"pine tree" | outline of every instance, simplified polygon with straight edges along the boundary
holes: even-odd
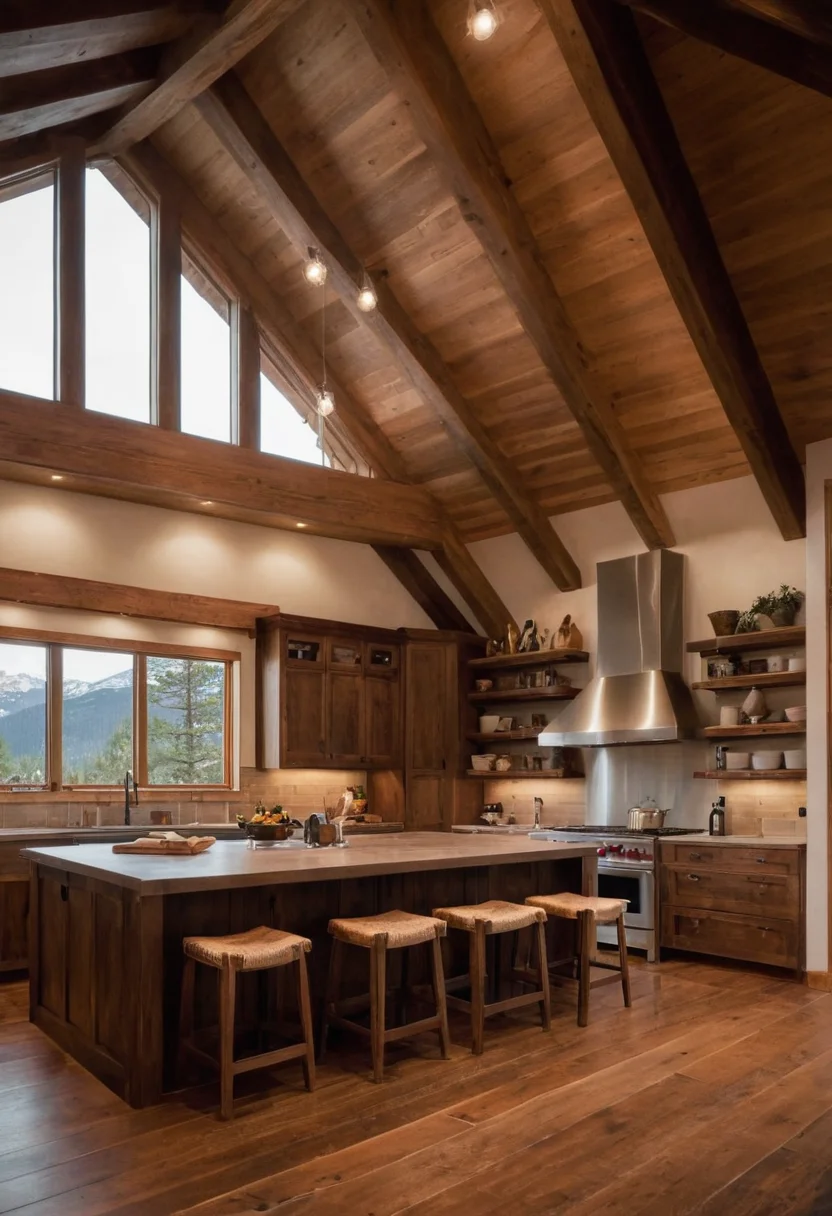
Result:
[[[123,781],[126,770],[133,770],[133,745],[132,718],[126,718],[121,721],[100,752],[90,760],[81,760],[71,771],[65,768],[64,781],[68,784],[119,784]]]
[[[186,659],[148,658],[148,755],[150,781],[155,784],[211,784],[223,781],[223,665],[219,663]]]
[[[5,780],[11,771],[12,765],[12,755],[7,743],[4,738],[0,735],[0,780]]]

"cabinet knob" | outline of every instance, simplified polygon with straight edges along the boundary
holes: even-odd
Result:
[[[689,874],[686,876],[689,881],[698,882],[701,880],[699,876],[694,874]]]
[[[757,864],[768,864],[768,858],[764,857],[757,857],[755,860]]]
[[[699,853],[690,853],[690,860],[701,860],[703,856]]]

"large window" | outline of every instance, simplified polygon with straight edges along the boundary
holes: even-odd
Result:
[[[3,286],[0,301],[0,388],[48,399],[54,398],[54,218],[55,196],[53,177],[49,174],[0,193],[0,282]]]
[[[0,644],[0,785],[37,788],[120,787],[128,770],[143,787],[226,787],[231,785],[231,667],[234,659],[217,651],[217,658],[185,654],[155,654],[146,650],[79,647],[45,640],[43,645],[4,640]]]
[[[150,252],[149,207],[143,218],[97,168],[86,172],[85,232],[86,284],[86,406],[97,411],[143,422],[150,422],[150,279],[151,269]]]
[[[183,275],[181,281],[181,430],[190,434],[226,442],[231,441],[231,337],[229,300],[183,252]]]
[[[260,445],[261,451],[318,465],[322,464],[322,453],[318,435],[313,427],[305,421],[287,399],[274,385],[264,373],[260,375],[261,424]],[[328,455],[324,454],[323,463],[329,468],[331,463]]]

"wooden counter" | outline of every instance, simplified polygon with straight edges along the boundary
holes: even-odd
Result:
[[[173,1087],[182,963],[182,938],[195,934],[219,935],[265,924],[311,937],[310,976],[315,1001],[322,995],[329,954],[328,920],[335,916],[365,915],[396,908],[428,915],[434,906],[501,898],[521,902],[530,893],[569,890],[591,893],[596,889],[596,853],[593,845],[430,833],[408,833],[384,839],[355,837],[345,849],[276,848],[252,851],[241,841],[220,841],[208,852],[192,857],[161,858],[114,855],[106,844],[25,849],[24,855],[31,864],[30,973],[30,1019],[132,1106],[149,1106]],[[216,1025],[216,974],[198,967],[197,1006],[201,1026]],[[238,995],[238,1017],[251,1020],[258,1001],[256,975],[242,975]],[[355,991],[366,991],[366,960],[362,955],[351,978]]]

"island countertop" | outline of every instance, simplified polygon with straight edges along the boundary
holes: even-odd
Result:
[[[316,849],[292,846],[250,850],[243,841],[218,841],[210,850],[194,856],[146,857],[113,853],[110,844],[96,844],[23,849],[22,856],[38,865],[87,876],[148,896],[273,885],[306,883],[448,869],[457,869],[596,856],[596,846],[503,837],[464,836],[435,832],[413,832],[382,840],[370,837],[351,838],[348,848],[329,847]]]

